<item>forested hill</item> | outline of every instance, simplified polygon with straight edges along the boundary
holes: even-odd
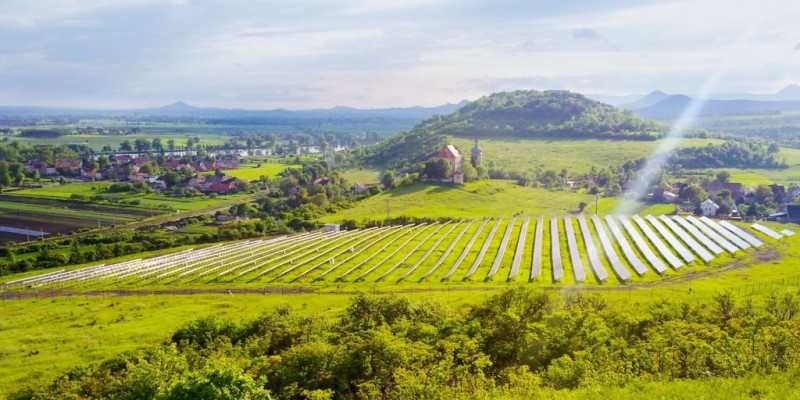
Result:
[[[644,119],[606,104],[592,100],[580,94],[567,91],[519,91],[495,93],[467,104],[449,115],[438,115],[425,120],[412,129],[369,147],[357,150],[354,155],[368,164],[403,168],[428,160],[446,141],[447,136],[477,138],[506,137],[531,138],[588,138],[642,140],[655,140],[662,136],[666,128],[659,122]]]
[[[652,140],[662,137],[665,127],[661,123],[644,119],[635,115],[629,111],[622,111],[610,105],[592,100],[580,94],[561,90],[551,91],[524,91],[502,92],[489,95],[468,104],[451,114],[444,116],[435,116],[421,123],[418,128],[438,133],[455,136],[478,137],[507,136],[532,138],[539,137],[559,137]]]

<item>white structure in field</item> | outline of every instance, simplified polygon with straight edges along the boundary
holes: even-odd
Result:
[[[707,217],[712,217],[716,215],[720,207],[710,199],[707,199],[701,203],[700,206],[703,215]]]

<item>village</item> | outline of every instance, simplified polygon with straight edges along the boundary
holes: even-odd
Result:
[[[203,193],[233,193],[245,190],[249,182],[229,175],[222,171],[238,169],[242,163],[237,155],[225,155],[214,157],[186,156],[180,158],[146,154],[130,155],[99,156],[94,160],[81,157],[61,157],[50,163],[34,160],[30,160],[24,164],[25,174],[58,180],[64,184],[66,179],[89,182],[102,181],[128,183],[143,183],[153,190],[180,188]]]

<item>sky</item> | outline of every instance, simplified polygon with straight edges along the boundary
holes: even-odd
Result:
[[[687,1],[571,0],[390,0],[374,1],[328,0],[292,1],[216,0],[3,0],[0,4],[0,105],[130,108],[158,106],[180,100],[196,106],[256,109],[300,109],[348,106],[363,108],[430,106],[475,99],[492,92],[522,89],[565,89],[586,93],[611,95],[644,94],[656,89],[671,93],[695,94],[715,72],[725,71],[714,92],[774,92],[800,80],[800,7],[795,0],[691,0]]]

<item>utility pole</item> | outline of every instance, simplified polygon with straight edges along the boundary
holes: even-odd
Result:
[[[597,193],[595,194],[596,198],[595,211],[595,215],[599,214],[598,213],[599,194],[600,193]]]

